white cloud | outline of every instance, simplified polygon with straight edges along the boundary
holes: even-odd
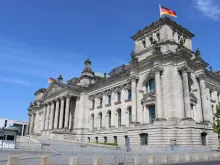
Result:
[[[203,13],[203,15],[208,17],[214,20],[220,20],[220,5],[218,4],[213,0],[194,0],[195,4],[194,4],[197,9],[201,12]]]
[[[0,82],[3,82],[17,84],[27,86],[29,86],[32,85],[28,82],[20,79],[10,78],[0,77]]]

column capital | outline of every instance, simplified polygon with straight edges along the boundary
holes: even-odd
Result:
[[[178,71],[181,71],[183,73],[189,73],[190,71],[188,66],[187,65],[183,65],[183,66],[178,67]]]
[[[140,78],[138,77],[140,76],[138,76],[134,74],[132,74],[131,76],[130,74],[129,80],[131,81],[135,81]]]
[[[60,100],[63,101],[65,100],[65,97],[61,97]]]
[[[72,96],[68,94],[64,97],[69,98]]]
[[[196,78],[200,78],[198,79],[203,80],[206,78],[206,74],[205,73],[201,73],[201,74],[196,75]]]
[[[157,74],[161,74],[159,73],[163,72],[163,68],[162,67],[157,65],[158,66],[154,66],[151,71],[151,73]]]

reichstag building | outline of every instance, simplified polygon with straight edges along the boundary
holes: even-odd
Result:
[[[193,52],[192,45],[192,38],[195,36],[190,31],[168,18],[162,18],[138,31],[135,35],[131,37],[134,43],[134,48],[131,54],[131,59],[128,63],[115,68],[109,74],[97,75],[92,69],[90,58],[86,60],[84,68],[80,77],[75,77],[64,83],[62,76],[52,82],[47,89],[43,88],[36,91],[35,95],[35,99],[30,105],[28,109],[29,125],[28,129],[30,136],[47,136],[53,139],[65,139],[82,142],[105,143],[118,143],[119,146],[124,146],[128,137],[132,146],[137,146],[141,147],[150,146],[169,146],[172,140],[177,146],[214,146],[218,145],[218,139],[217,134],[212,131],[212,123],[215,121],[214,114],[216,110],[216,105],[220,104],[220,71],[213,71],[209,64],[202,59],[202,54],[198,48]]]

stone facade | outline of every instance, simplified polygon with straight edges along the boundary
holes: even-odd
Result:
[[[53,81],[47,89],[40,89],[35,94],[36,98],[29,108],[29,133],[35,135],[40,135],[49,136],[55,139],[69,139],[84,142],[117,142],[120,146],[124,146],[129,136],[131,146],[168,146],[172,142],[179,146],[199,146],[204,145],[215,146],[218,142],[217,134],[213,133],[212,128],[212,124],[214,121],[213,113],[215,113],[216,105],[220,103],[220,72],[209,71],[205,68],[209,65],[204,61],[200,55],[199,48],[193,53],[192,46],[192,38],[195,36],[189,31],[168,18],[162,18],[139,31],[132,38],[134,41],[134,50],[131,54],[131,60],[129,64],[118,67],[112,70],[109,74],[102,77],[96,76],[91,68],[91,62],[89,59],[85,61],[85,67],[82,73],[81,77],[64,82],[61,77]]]

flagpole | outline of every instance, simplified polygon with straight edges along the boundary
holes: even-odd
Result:
[[[160,17],[161,19],[161,5],[159,3],[159,7]]]

